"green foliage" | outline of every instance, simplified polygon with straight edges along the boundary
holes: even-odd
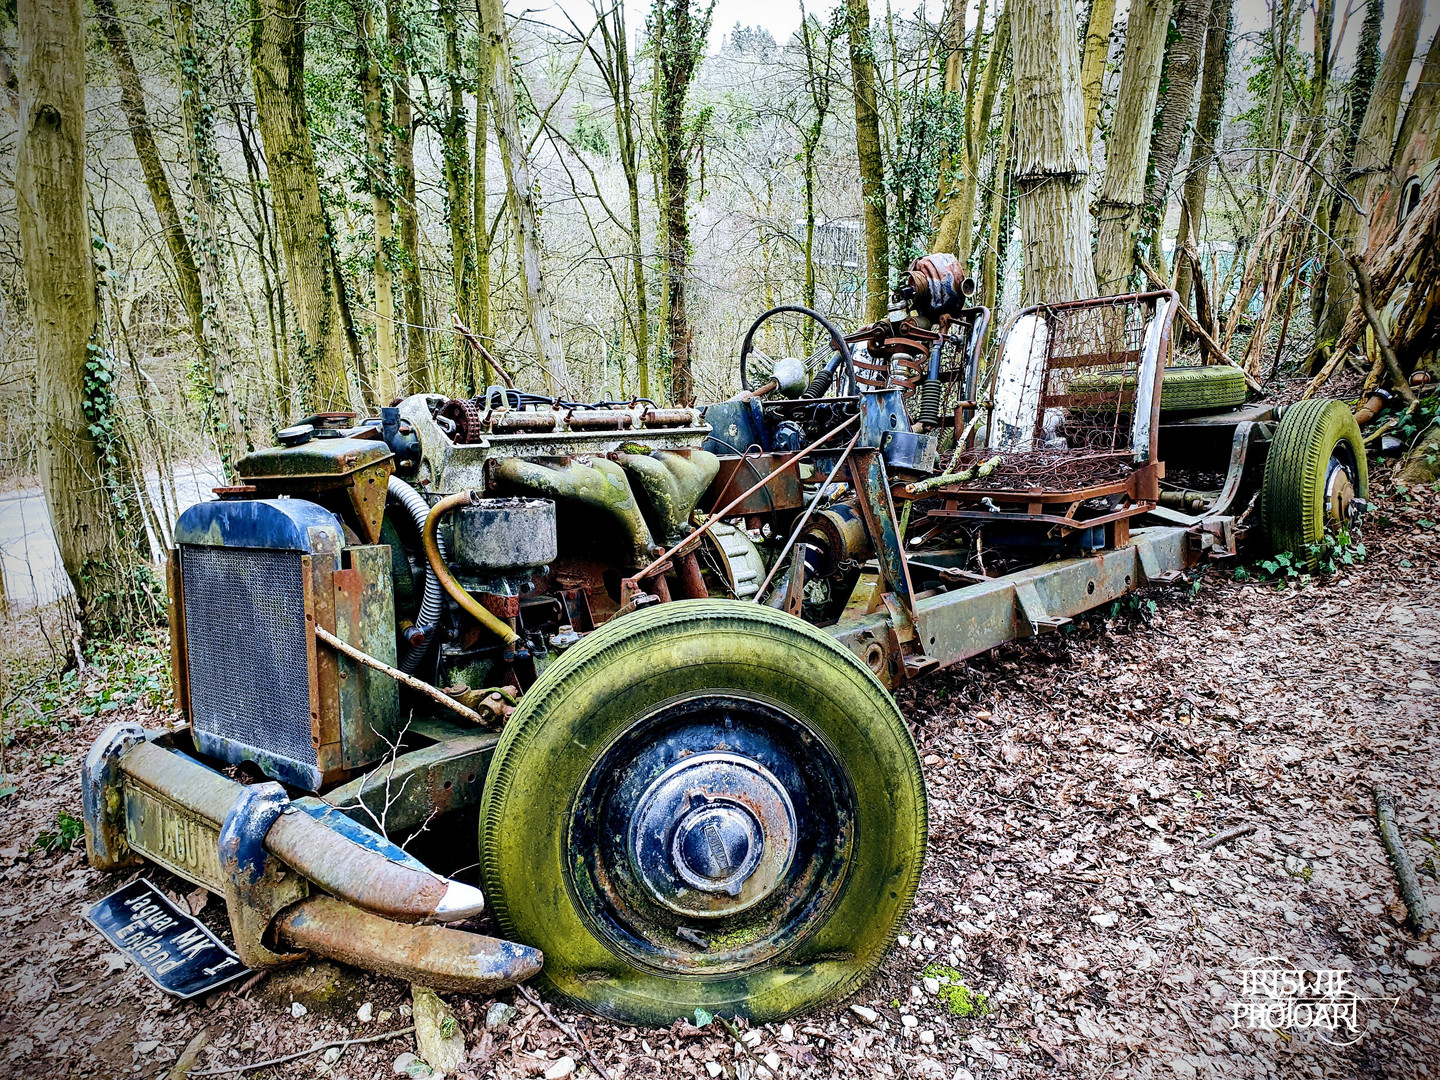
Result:
[[[1309,546],[1304,553],[1282,552],[1258,561],[1250,570],[1240,566],[1235,572],[1236,579],[1245,580],[1253,576],[1283,584],[1293,581],[1306,583],[1316,576],[1331,576],[1362,561],[1365,555],[1365,544],[1352,538],[1348,530],[1343,528],[1333,532],[1328,530],[1320,543]]]
[[[695,1025],[700,1028],[704,1028],[710,1024],[714,1018],[711,1013],[700,1007],[696,1007],[694,1011]]]
[[[940,185],[945,162],[961,153],[965,131],[963,95],[945,93],[942,87],[900,92],[902,122],[899,140],[888,161],[885,179],[885,191],[891,210],[887,218],[891,267],[902,268],[926,253],[937,223],[935,193]]]
[[[32,850],[40,850],[48,852],[68,851],[84,834],[83,821],[66,811],[62,810],[58,813],[54,829],[41,830],[37,835]]]
[[[938,996],[952,1015],[961,1018],[980,1018],[992,1011],[986,995],[965,986],[962,975],[957,969],[945,965],[931,964],[924,969],[924,977],[935,979],[940,985]]]

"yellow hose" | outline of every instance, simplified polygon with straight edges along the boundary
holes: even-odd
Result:
[[[474,503],[477,493],[472,490],[466,490],[445,497],[432,508],[427,516],[422,534],[422,544],[430,566],[444,590],[453,597],[465,612],[509,646],[520,640],[514,629],[479,603],[453,576],[441,558],[437,539],[439,522],[451,511]]]

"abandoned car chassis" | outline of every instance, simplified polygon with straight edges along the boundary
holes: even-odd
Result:
[[[833,325],[816,361],[749,365],[748,391],[699,413],[636,402],[584,406],[493,389],[483,402],[411,397],[372,421],[316,416],[241,463],[242,484],[181,516],[169,572],[176,700],[190,723],[167,733],[114,724],[92,747],[83,768],[87,852],[94,867],[114,870],[146,859],[225,898],[237,954],[254,969],[317,954],[438,988],[485,994],[537,975],[574,1004],[627,1021],[667,1022],[699,1006],[772,1019],[847,993],[871,972],[909,909],[925,844],[924,792],[913,744],[885,690],[1013,640],[1048,632],[1145,584],[1172,581],[1206,555],[1230,556],[1259,503],[1283,517],[1266,456],[1290,421],[1269,405],[1164,414],[1161,397],[1175,295],[1162,292],[1026,310],[1014,321],[983,388],[976,363],[989,312],[965,307],[963,285],[932,264],[890,321],[849,337],[877,344],[858,364]],[[401,707],[400,684],[415,673],[435,686],[524,688],[503,732],[424,713],[425,697]],[[1341,522],[1363,507],[1365,476],[1344,431],[1309,472],[1306,508]],[[461,867],[454,831],[474,828],[478,809],[484,890],[432,870],[394,840],[453,849],[429,862]],[[1066,317],[1096,318],[1086,347],[1064,351]],[[489,902],[504,938],[446,926],[477,917]],[[1200,481],[1181,490],[1162,489],[1167,462]]]

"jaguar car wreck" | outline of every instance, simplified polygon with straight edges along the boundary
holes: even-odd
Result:
[[[1296,551],[1365,506],[1365,457],[1348,411],[1337,403],[1249,404],[1235,369],[1169,367],[1174,292],[1109,297],[1029,308],[1012,320],[982,377],[989,315],[944,255],[914,263],[888,319],[848,334],[808,309],[776,308],[757,319],[739,353],[741,393],[702,409],[662,408],[645,401],[577,403],[496,386],[479,399],[412,396],[372,417],[312,416],[239,463],[240,482],[182,515],[168,564],[175,697],[185,723],[167,732],[114,724],[91,749],[83,767],[87,856],[102,870],[151,861],[225,898],[237,953],[253,969],[316,954],[452,991],[488,993],[533,977],[572,1005],[625,1021],[666,1024],[697,1009],[774,1020],[849,994],[873,972],[906,918],[925,856],[927,816],[921,761],[889,690],[1016,638],[1048,632],[1147,583],[1171,580],[1206,555],[1231,555],[1246,529]],[[772,361],[757,350],[768,319],[787,313],[820,323],[816,355]],[[498,938],[469,928],[488,908]]]

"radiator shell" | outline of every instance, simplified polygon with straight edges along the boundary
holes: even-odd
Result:
[[[301,499],[211,501],[189,508],[178,521],[167,577],[170,591],[173,672],[177,703],[189,720],[200,751],[231,764],[252,760],[269,777],[314,792],[382,759],[398,734],[398,687],[393,679],[317,643],[313,627],[320,625],[344,641],[392,666],[397,662],[390,550],[386,545],[345,545],[341,522],[327,510]]]

